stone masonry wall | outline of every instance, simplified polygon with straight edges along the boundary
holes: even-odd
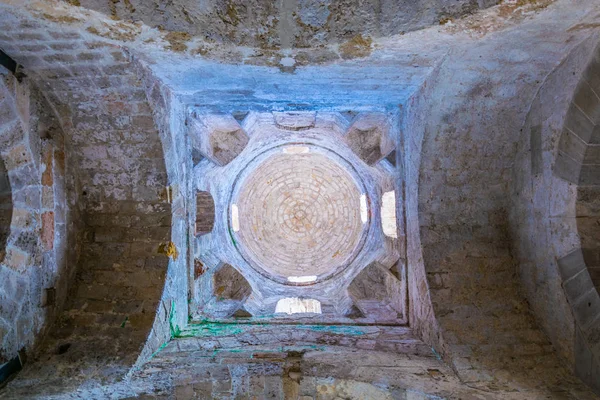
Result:
[[[193,265],[189,239],[194,236],[194,225],[190,215],[190,208],[196,204],[188,204],[187,199],[191,198],[191,187],[188,172],[192,170],[191,145],[186,136],[186,108],[181,104],[168,87],[156,78],[151,67],[137,57],[133,63],[146,94],[159,135],[165,160],[170,160],[166,167],[169,195],[171,206],[170,240],[177,255],[170,258],[167,269],[166,278],[156,315],[145,346],[138,357],[136,368],[148,360],[188,323],[188,298],[192,271],[188,265]]]
[[[581,92],[588,85],[593,93],[590,97],[588,108],[583,110],[594,126],[589,136],[583,135],[583,142],[587,145],[579,147],[583,150],[583,159],[581,159],[581,167],[578,184],[577,220],[578,230],[581,240],[581,246],[585,262],[590,275],[596,289],[600,291],[600,76],[600,49],[597,49],[592,60],[584,73],[583,80],[578,88]]]
[[[579,170],[571,167],[572,163],[566,163],[586,137],[591,135],[594,126],[572,101],[578,84],[590,59],[597,51],[598,36],[593,36],[578,45],[545,80],[532,104],[522,131],[513,172],[512,199],[510,222],[514,253],[524,292],[541,325],[562,357],[576,370],[580,370],[582,352],[591,355],[593,350],[587,346],[581,347],[576,319],[580,313],[586,313],[585,309],[577,309],[573,301],[587,290],[592,289],[591,281],[583,263],[580,240],[577,234],[577,214],[576,205]]]
[[[2,194],[9,197],[8,210],[9,214],[6,246],[1,249],[5,254],[0,265],[0,363],[14,357],[22,348],[30,352],[53,321],[64,303],[68,287],[72,279],[77,251],[76,245],[67,246],[68,241],[73,239],[76,230],[66,192],[73,182],[68,176],[69,169],[65,162],[64,140],[62,132],[45,100],[27,78],[21,83],[9,75],[1,74],[0,89],[0,153],[6,167],[8,192]]]
[[[215,206],[214,201],[211,196],[209,192],[205,192],[199,191],[196,196],[196,223],[195,234],[197,235],[211,232],[214,225],[215,215]]]
[[[402,128],[405,139],[405,165],[406,183],[405,194],[406,198],[407,262],[409,266],[407,272],[409,303],[409,323],[417,335],[430,345],[439,354],[446,354],[444,339],[434,312],[428,278],[425,268],[421,243],[419,217],[419,180],[424,130],[426,126],[427,114],[420,111],[426,107],[426,100],[431,94],[433,89],[431,83],[437,79],[439,72],[439,65],[431,74],[420,90],[409,100],[403,111]]]
[[[136,361],[151,329],[163,287],[170,253],[171,208],[166,195],[167,177],[162,146],[143,87],[127,55],[120,47],[89,34],[76,32],[68,27],[46,21],[41,24],[27,15],[12,15],[2,20],[3,32],[13,29],[14,36],[0,36],[0,46],[24,66],[29,76],[42,87],[65,132],[65,141],[78,182],[75,192],[81,207],[81,256],[78,264],[76,281],[64,312],[44,344],[43,351],[52,356],[31,370],[31,374],[54,365],[56,372],[52,377],[75,383],[80,379],[114,379],[124,376]],[[84,376],[79,372],[94,364],[96,374]],[[27,40],[29,45],[22,45],[21,40]]]
[[[512,248],[508,218],[508,196],[511,180],[514,150],[527,114],[527,105],[531,104],[539,84],[576,42],[548,34],[543,27],[539,27],[528,43],[521,43],[518,50],[499,51],[494,40],[453,52],[440,68],[439,76],[431,84],[434,88],[428,102],[435,105],[427,111],[419,180],[419,214],[421,244],[434,311],[442,332],[445,345],[442,349],[463,382],[480,388],[509,387],[532,396],[543,387],[565,386],[571,379],[544,332],[540,330],[521,289]],[[555,40],[552,47],[545,47],[533,62],[527,55],[538,40]],[[518,41],[518,33],[514,31],[503,32],[505,40]],[[484,65],[478,63],[480,59],[495,60]],[[447,101],[450,92],[453,101]]]
[[[398,34],[436,24],[448,18],[455,18],[495,4],[497,0],[461,0],[452,2],[441,0],[417,0],[403,3],[393,2],[344,0],[310,1],[285,1],[278,3],[260,0],[238,1],[211,0],[201,4],[191,1],[177,1],[177,6],[157,0],[145,2],[137,1],[82,0],[77,3],[86,8],[97,10],[116,19],[141,21],[150,26],[159,26],[171,32],[172,39],[185,39],[191,36],[210,37],[213,41],[234,43],[238,45],[260,47],[269,49],[280,48],[317,46],[331,42],[344,41],[362,34],[366,37]]]

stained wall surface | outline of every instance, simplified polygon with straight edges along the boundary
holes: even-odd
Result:
[[[77,2],[83,7],[96,10],[118,19],[143,22],[147,25],[171,31],[173,37],[199,36],[213,41],[233,43],[237,45],[270,49],[297,47],[310,47],[353,39],[359,42],[371,36],[387,36],[415,30],[450,19],[459,17],[496,4],[496,0],[462,0],[458,1],[430,0],[406,1],[402,2],[339,0],[315,1],[284,1],[276,2],[260,0],[246,1],[213,0],[200,3],[186,0],[179,0],[168,3],[157,1],[142,1],[82,0]],[[350,41],[349,46],[355,45]]]

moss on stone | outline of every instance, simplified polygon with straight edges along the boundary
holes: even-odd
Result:
[[[164,243],[159,246],[158,252],[159,254],[163,254],[171,258],[175,261],[177,260],[179,253],[176,246],[173,242],[167,242],[169,243]]]
[[[58,23],[71,24],[73,23],[82,22],[82,20],[71,16],[65,15],[56,16],[45,13],[44,12],[43,17],[46,19],[50,21]]]
[[[372,50],[372,39],[369,37],[363,37],[361,34],[355,36],[348,41],[340,45],[339,48],[341,55],[342,59],[349,59],[366,57],[370,55]]]
[[[165,35],[164,39],[170,44],[167,49],[177,52],[183,52],[187,51],[188,47],[186,43],[188,41],[191,39],[191,35],[186,32],[170,32]]]

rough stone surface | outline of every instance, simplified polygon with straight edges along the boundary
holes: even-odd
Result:
[[[597,60],[599,4],[595,0],[509,1],[477,13],[494,2],[336,2],[218,3],[109,1],[0,0],[0,47],[24,67],[23,83],[4,72],[0,93],[0,153],[11,187],[12,217],[0,273],[0,334],[4,359],[25,346],[32,362],[0,392],[5,398],[321,398],[594,399],[598,381],[600,342],[600,298],[592,282],[597,278],[599,98]],[[368,230],[360,253],[335,276],[313,284],[289,284],[265,277],[243,258],[230,218],[236,178],[257,156],[279,145],[293,145],[292,158],[303,158],[303,146],[333,149],[356,169],[355,185],[364,196]],[[320,301],[322,314],[272,315],[281,298]],[[381,208],[383,193],[396,193],[397,238],[383,234]],[[303,226],[311,215],[332,216],[331,211],[287,208],[278,230]],[[198,190],[212,194],[215,224],[196,237],[197,220],[212,207],[197,201]],[[220,116],[221,122],[194,126],[206,116]],[[387,126],[369,123],[368,116],[380,115]],[[257,174],[250,189],[267,187]]]
[[[192,138],[193,146],[201,155],[222,166],[226,165],[234,159],[244,148],[248,141],[247,135],[237,121],[230,115],[212,115],[208,114],[197,117],[192,120],[192,131],[189,133]]]
[[[370,114],[361,114],[353,121],[351,126],[346,134],[346,140],[349,145],[359,156],[364,161],[368,164],[372,165],[378,162],[395,150],[394,142],[390,135],[389,121],[384,115]]]
[[[249,1],[233,1],[213,0],[200,4],[183,0],[167,4],[156,1],[143,2],[137,1],[81,0],[76,3],[84,7],[100,11],[108,16],[129,21],[142,21],[149,26],[159,26],[171,32],[171,46],[175,49],[181,49],[183,43],[192,36],[208,37],[219,42],[232,42],[238,45],[260,47],[268,49],[275,48],[318,46],[330,42],[345,41],[357,35],[391,35],[410,31],[464,15],[495,4],[495,0],[483,1],[462,0],[450,3],[442,0],[421,0],[403,4],[372,1],[357,2],[352,0],[302,1],[285,1],[276,3],[257,0]]]
[[[43,96],[29,79],[19,82],[11,76],[0,74],[0,104],[3,114],[0,120],[0,134],[3,140],[0,146],[0,158],[4,169],[0,184],[2,201],[2,262],[0,266],[0,323],[2,334],[0,338],[0,363],[12,358],[22,349],[32,353],[64,304],[74,271],[73,265],[77,255],[75,229],[77,225],[77,213],[68,202],[66,186],[72,187],[74,180],[64,166],[57,163],[54,158],[63,156],[65,144],[62,131]],[[47,289],[52,289],[57,293],[51,305],[44,301],[44,294]],[[68,248],[68,240],[76,245]]]
[[[196,223],[195,230],[197,235],[203,234],[211,232],[214,225],[215,215],[215,207],[213,199],[209,192],[199,191],[196,195]]]
[[[340,165],[325,155],[313,152],[286,155],[286,150],[293,150],[292,146],[282,151],[278,151],[253,168],[252,172],[241,183],[242,187],[237,199],[233,199],[239,210],[240,230],[238,234],[240,245],[245,247],[254,263],[269,273],[283,278],[309,276],[323,277],[337,271],[340,266],[346,265],[355,254],[362,237],[363,225],[360,214],[360,201],[361,191],[356,185],[352,176]]]

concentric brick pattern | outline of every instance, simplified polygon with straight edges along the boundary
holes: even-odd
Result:
[[[298,276],[314,276],[321,277],[336,270],[350,261],[359,245],[363,228],[360,216],[360,191],[351,175],[342,166],[325,155],[311,152],[304,154],[275,154],[257,166],[246,179],[240,192],[238,204],[240,215],[239,241],[246,249],[251,262],[270,274],[281,277]]]

